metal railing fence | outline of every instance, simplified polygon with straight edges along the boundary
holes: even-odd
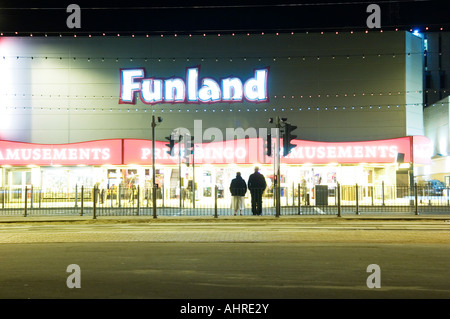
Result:
[[[91,216],[95,218],[101,216],[230,216],[235,213],[231,205],[232,197],[230,190],[216,187],[202,191],[176,187],[172,188],[144,187],[121,187],[110,189],[81,186],[71,190],[44,191],[38,188],[28,187],[12,189],[0,187],[0,216],[70,216]],[[412,187],[386,185],[382,184],[377,186],[349,185],[316,185],[313,189],[299,184],[280,188],[280,199],[281,215],[334,215],[339,216],[351,214],[359,215],[364,214],[450,214],[450,188],[437,189],[416,184]],[[267,187],[262,196],[262,215],[275,215],[276,200],[273,189]],[[243,215],[253,215],[251,192],[247,190],[244,196],[244,204]]]

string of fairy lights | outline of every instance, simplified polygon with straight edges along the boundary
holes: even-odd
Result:
[[[311,55],[265,56],[242,56],[226,57],[222,56],[186,57],[175,56],[171,57],[142,57],[138,56],[132,57],[116,57],[94,56],[57,56],[31,55],[24,56],[20,55],[12,55],[2,54],[0,58],[4,61],[25,60],[33,61],[52,60],[63,60],[95,62],[110,62],[115,61],[116,63],[123,62],[204,62],[233,62],[244,61],[254,62],[256,61],[261,62],[270,61],[268,62],[284,61],[296,62],[303,61],[318,61],[328,59],[328,61],[338,60],[339,58],[348,59],[363,59],[374,57],[380,58],[387,57],[395,58],[402,57],[421,56],[436,55],[443,56],[442,52],[437,52],[427,51],[425,52],[375,53],[343,54]]]
[[[195,32],[168,32],[170,31],[159,32],[155,31],[151,32],[146,32],[142,31],[138,32],[54,32],[18,32],[4,31],[0,32],[0,37],[58,37],[62,38],[71,37],[75,38],[80,37],[86,37],[90,38],[95,37],[140,37],[151,38],[158,37],[162,38],[167,37],[193,37],[197,36],[206,37],[241,36],[273,36],[307,34],[336,34],[334,35],[365,33],[365,34],[374,33],[383,33],[389,31],[402,32],[400,31],[413,32],[438,32],[446,31],[448,26],[423,26],[419,25],[412,28],[408,26],[398,27],[389,26],[382,28],[369,29],[361,27],[352,28],[352,29],[341,28],[337,30],[326,29],[320,30],[316,28],[288,31],[284,30],[271,32],[257,31],[216,32],[210,31],[203,32],[199,31]]]
[[[1,59],[10,61],[15,60],[34,60],[38,61],[47,60],[68,60],[93,62],[97,61],[104,62],[162,62],[207,62],[211,61],[220,62],[248,61],[255,62],[255,61],[262,62],[290,61],[294,62],[303,61],[338,60],[343,57],[348,60],[353,59],[366,59],[372,57],[382,58],[383,57],[390,57],[394,58],[407,56],[408,57],[422,55],[424,56],[436,54],[440,56],[443,55],[441,51],[436,52],[425,50],[424,52],[412,51],[408,52],[378,53],[353,53],[347,54],[343,53],[335,54],[290,55],[278,56],[210,56],[193,57],[173,56],[160,56],[156,57],[140,56],[125,57],[103,56],[49,56],[44,54],[36,55],[14,55],[0,54]],[[0,33],[0,37],[8,38],[4,33]],[[16,32],[14,37],[20,37],[20,33]],[[306,34],[317,34],[317,33],[306,32]],[[174,34],[173,37],[177,38],[179,34]],[[350,31],[350,35],[358,32]],[[318,34],[325,34],[327,33],[322,31]],[[339,30],[334,33],[339,35]],[[274,33],[277,36],[282,34],[278,33]],[[292,32],[289,34],[293,35],[297,33]],[[367,29],[364,33],[370,33]],[[235,33],[231,33],[231,36],[235,36]],[[92,38],[91,33],[87,37]],[[165,37],[162,33],[159,37]],[[116,37],[122,36],[117,33]],[[189,33],[188,37],[194,36]],[[102,36],[107,36],[104,32]],[[250,32],[246,34],[250,37]],[[61,33],[58,37],[63,37]],[[73,37],[78,37],[75,33]],[[218,33],[218,38],[222,35]],[[134,34],[130,37],[135,38]],[[444,30],[441,26],[440,30]],[[264,31],[260,34],[264,35]],[[29,37],[33,37],[32,33]],[[205,33],[203,36],[207,36]],[[383,33],[382,29],[380,32]]]
[[[312,95],[311,94],[305,95],[288,95],[290,96],[282,95],[273,95],[271,99],[301,99],[326,98],[353,97],[361,97],[368,96],[366,97],[383,96],[398,96],[411,94],[434,93],[442,92],[443,93],[447,93],[448,89],[442,89],[438,90],[432,89],[434,90],[420,90],[408,91],[386,92],[372,92],[332,93],[334,94],[326,93],[319,93]],[[36,99],[47,99],[51,98],[70,99],[77,99],[81,100],[85,99],[92,100],[118,100],[120,96],[114,95],[81,95],[55,94],[44,94],[22,93],[6,93],[8,92],[0,94],[0,96],[6,97],[23,98],[27,99],[31,98]]]
[[[75,112],[82,111],[105,112],[172,112],[176,113],[203,112],[240,112],[305,111],[314,110],[318,111],[345,110],[367,110],[371,109],[386,110],[409,106],[427,106],[423,103],[374,103],[362,105],[354,102],[351,98],[372,97],[405,97],[410,94],[414,99],[424,93],[446,94],[448,90],[442,89],[440,90],[410,91],[397,92],[361,93],[326,94],[291,96],[272,96],[267,103],[259,103],[248,106],[248,103],[231,104],[227,102],[202,105],[194,103],[172,103],[168,104],[158,103],[150,105],[144,104],[129,105],[123,104],[113,107],[108,106],[108,101],[118,105],[119,96],[88,96],[53,94],[29,94],[5,93],[0,95],[5,101],[12,97],[10,102],[1,106],[0,110],[6,110],[60,111]],[[14,106],[15,103],[19,104],[28,103],[31,99],[35,104],[43,104],[39,106]],[[66,106],[49,106],[45,100],[50,100],[54,103]],[[337,104],[335,98],[347,98],[342,102]],[[105,106],[93,106],[91,105],[104,102]]]
[[[32,111],[55,112],[64,113],[64,112],[73,114],[78,113],[164,113],[168,114],[185,113],[226,113],[235,112],[239,113],[250,112],[278,112],[301,111],[305,112],[312,111],[362,111],[377,110],[381,111],[400,110],[409,107],[423,107],[423,103],[402,103],[400,104],[383,104],[363,105],[354,106],[350,105],[342,106],[315,106],[289,107],[273,107],[269,106],[261,107],[262,106],[254,107],[233,106],[221,107],[207,107],[185,108],[181,107],[177,108],[171,107],[170,109],[164,108],[134,107],[119,108],[115,107],[85,107],[81,106],[73,107],[62,107],[58,106],[50,107],[38,106],[10,107],[6,106],[0,109],[4,112],[19,111],[23,111],[27,112]],[[442,102],[440,103],[435,103],[432,105],[446,104]]]
[[[328,99],[333,100],[337,98],[348,98],[375,97],[389,97],[414,95],[426,93],[441,93],[446,94],[448,90],[446,89],[442,89],[440,90],[422,90],[408,91],[386,92],[372,92],[332,93],[334,94],[324,93],[301,95],[274,95],[269,98],[269,101],[296,101],[301,100],[301,102],[306,101],[310,101],[319,99],[323,100]],[[56,94],[44,94],[22,93],[7,93],[0,94],[0,97],[4,97],[4,99],[11,98],[19,102],[22,101],[26,101],[31,99],[36,101],[52,99],[52,100],[57,99],[64,102],[81,101],[89,100],[90,101],[118,101],[120,96],[114,95],[82,95]],[[186,103],[186,105],[195,106],[195,103]],[[41,107],[31,108],[34,109],[44,109]],[[345,103],[353,103],[347,99]],[[153,106],[161,105],[161,103],[157,103]],[[378,106],[391,106],[386,104]],[[373,105],[367,105],[364,107],[369,107]],[[356,109],[354,105],[352,109]],[[45,107],[46,110],[49,107]],[[301,110],[301,107],[297,109]]]

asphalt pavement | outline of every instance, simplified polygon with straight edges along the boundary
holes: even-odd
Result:
[[[444,299],[450,297],[450,278],[448,270],[450,235],[450,216],[413,216],[409,215],[383,216],[346,216],[303,216],[245,216],[159,217],[155,219],[148,216],[103,216],[96,219],[88,216],[62,216],[0,217],[0,298],[36,299],[122,299],[137,298],[160,299],[180,299],[183,304],[189,300],[200,298],[205,305],[205,299],[269,299],[273,299],[344,298],[433,298]],[[371,263],[381,266],[381,289],[370,289],[366,283],[369,274],[366,269]],[[65,282],[70,275],[66,269],[71,263],[81,267],[81,289],[69,289]]]

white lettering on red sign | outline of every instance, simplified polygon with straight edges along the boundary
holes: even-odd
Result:
[[[88,160],[106,160],[110,159],[110,148],[94,148],[90,149],[76,148],[63,148],[59,149],[55,148],[19,148],[13,149],[7,148],[9,149],[0,150],[0,160],[9,161],[15,160],[16,161],[38,161],[42,160],[55,161],[73,160],[77,161]]]
[[[314,147],[316,146],[304,146],[306,147],[299,146],[295,147],[288,156],[288,158],[309,159],[349,159],[353,158],[358,159],[366,159],[389,158],[396,158],[398,150],[397,145],[385,146],[381,145],[381,146],[322,146]]]

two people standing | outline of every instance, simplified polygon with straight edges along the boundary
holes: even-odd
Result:
[[[259,172],[259,168],[255,166],[255,170],[253,174],[251,174],[248,180],[248,186],[245,181],[241,176],[240,172],[237,172],[235,180],[234,178],[230,185],[230,191],[232,195],[232,207],[234,210],[234,215],[236,215],[238,209],[241,215],[244,208],[244,197],[247,190],[247,186],[251,194],[252,210],[253,215],[262,215],[262,196],[267,186],[264,176]]]

